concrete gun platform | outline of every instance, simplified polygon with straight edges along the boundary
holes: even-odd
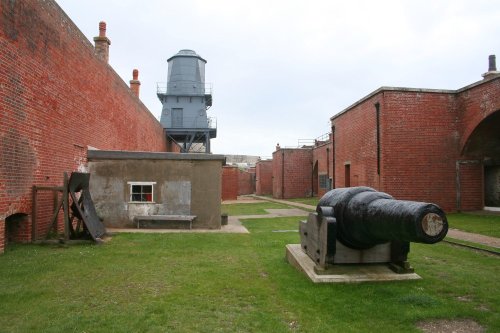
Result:
[[[286,258],[289,263],[307,275],[312,282],[317,283],[355,283],[362,282],[385,281],[416,280],[421,279],[419,275],[415,273],[401,274],[394,273],[386,264],[354,265],[339,265],[332,269],[336,274],[317,274],[314,269],[315,265],[313,261],[302,250],[300,244],[288,244],[286,247]]]

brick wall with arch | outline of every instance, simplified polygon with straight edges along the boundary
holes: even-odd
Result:
[[[97,55],[93,46],[55,1],[20,1],[0,1],[0,85],[2,89],[0,100],[0,253],[5,247],[5,227],[9,229],[9,239],[24,242],[31,241],[30,224],[32,186],[61,186],[63,173],[85,169],[87,147],[110,150],[151,151],[167,151],[167,144],[162,126],[124,81],[117,74],[104,58]],[[46,193],[39,197],[38,226],[38,235],[46,234],[53,207],[52,194]],[[98,26],[96,21],[96,36]]]

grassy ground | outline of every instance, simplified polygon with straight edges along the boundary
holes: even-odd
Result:
[[[0,260],[0,332],[416,332],[415,322],[432,318],[472,318],[493,332],[500,332],[500,301],[497,283],[499,259],[441,243],[436,245],[412,245],[410,261],[424,280],[354,284],[315,285],[284,260],[285,244],[299,242],[298,233],[272,231],[296,229],[299,218],[250,219],[244,222],[251,234],[119,234],[102,246],[72,246],[68,248],[29,245],[9,247]]]
[[[500,215],[483,215],[464,213],[455,213],[453,214],[447,214],[448,221],[451,228],[454,228],[469,232],[471,232],[494,237],[500,237]]]
[[[260,215],[269,214],[264,209],[281,209],[292,208],[284,204],[277,203],[264,201],[265,202],[259,203],[223,204],[221,208],[222,213],[225,213],[231,216],[254,215]]]
[[[302,198],[286,199],[289,201],[303,203],[308,205],[315,206],[318,204],[320,198],[314,197],[312,197],[307,198]]]

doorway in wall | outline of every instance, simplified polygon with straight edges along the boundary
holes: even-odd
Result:
[[[172,111],[172,127],[175,128],[182,128],[183,126],[183,109],[181,108],[173,108]]]
[[[350,183],[350,164],[345,164],[345,187],[349,187],[351,186]]]

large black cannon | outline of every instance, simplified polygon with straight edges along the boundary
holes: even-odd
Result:
[[[445,213],[436,204],[400,200],[396,200],[391,196],[368,187],[351,187],[335,189],[327,193],[320,199],[315,213],[310,214],[307,221],[301,221],[300,226],[301,247],[316,264],[316,271],[320,272],[335,264],[388,263],[397,272],[411,272],[412,270],[407,261],[407,255],[409,251],[409,242],[414,242],[432,244],[440,241],[445,237],[448,230],[448,225]]]

